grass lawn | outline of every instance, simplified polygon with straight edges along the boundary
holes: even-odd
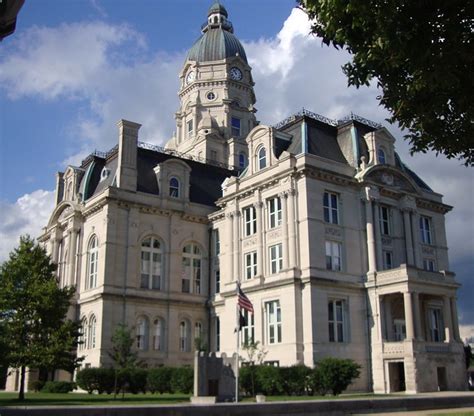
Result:
[[[178,403],[189,402],[190,395],[182,394],[131,394],[125,394],[124,401],[119,394],[115,401],[113,395],[101,394],[103,395],[76,393],[59,394],[51,393],[25,393],[25,401],[18,401],[18,393],[0,392],[0,406],[23,406],[60,405],[118,405],[141,404],[174,404]]]

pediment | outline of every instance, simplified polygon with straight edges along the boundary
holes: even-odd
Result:
[[[392,168],[388,168],[384,166],[385,167],[375,167],[368,172],[364,177],[364,181],[369,181],[374,183],[383,188],[410,193],[419,193],[418,188],[414,181],[410,178],[404,173],[396,169]]]

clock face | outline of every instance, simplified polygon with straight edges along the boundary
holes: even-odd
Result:
[[[196,76],[194,71],[191,71],[187,74],[186,79],[186,83],[188,84],[195,80],[195,76]]]
[[[230,75],[231,79],[236,80],[241,80],[242,78],[242,73],[240,69],[236,67],[232,67],[230,71]]]

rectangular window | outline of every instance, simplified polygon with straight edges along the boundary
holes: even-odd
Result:
[[[241,120],[237,118],[233,117],[231,119],[231,124],[232,136],[235,137],[240,137],[241,133]]]
[[[254,342],[255,337],[254,334],[254,315],[253,313],[249,313],[246,309],[242,311],[243,317],[245,322],[243,323],[241,336],[242,336],[241,340],[243,345]]]
[[[429,308],[429,318],[431,341],[436,342],[444,342],[444,329],[443,318],[442,314],[441,309],[437,308]]]
[[[244,209],[244,221],[245,227],[244,232],[245,236],[249,236],[255,234],[257,231],[257,227],[256,212],[255,207],[251,206]]]
[[[329,342],[345,342],[345,328],[344,330],[345,322],[345,300],[330,300],[328,303],[328,320]]]
[[[215,345],[216,351],[220,351],[220,321],[219,317],[215,317]]]
[[[425,258],[424,260],[423,258],[423,268],[424,270],[433,272],[436,271],[435,264],[434,260]]]
[[[327,270],[340,271],[341,269],[341,257],[342,247],[341,243],[330,241],[325,241],[326,259],[326,266]]]
[[[324,218],[325,222],[336,224],[339,224],[338,203],[338,195],[334,193],[324,192],[323,202],[324,212]]]
[[[393,253],[389,251],[385,251],[384,249],[383,254],[383,269],[385,270],[392,269],[393,267]]]
[[[191,287],[190,283],[191,267],[191,259],[188,257],[183,257],[182,262],[182,292],[185,293],[190,293]]]
[[[274,228],[280,225],[281,225],[282,219],[282,213],[281,200],[279,197],[276,197],[272,198],[267,201],[269,217],[269,228]]]
[[[282,246],[281,242],[278,244],[269,247],[270,257],[270,270],[271,274],[275,274],[279,272],[283,267]]]
[[[215,256],[219,256],[220,254],[220,241],[219,230],[214,230],[214,234],[213,232],[214,238],[214,252]]]
[[[266,326],[267,338],[268,344],[274,344],[282,342],[282,327],[281,312],[280,303],[278,299],[276,301],[265,302],[266,320]]]
[[[219,293],[220,291],[220,270],[218,267],[215,271],[215,293]]]
[[[188,122],[187,120],[187,131],[188,137],[192,135],[193,133],[193,120],[189,120]]]
[[[406,329],[405,320],[399,319],[394,319],[393,328],[395,341],[402,341],[407,338],[406,337]]]
[[[250,279],[256,276],[257,274],[257,253],[258,252],[255,251],[248,253],[245,254],[245,273],[246,279]]]
[[[210,153],[210,159],[214,161],[217,161],[217,151],[213,150],[211,150]]]
[[[432,244],[431,225],[431,218],[423,216],[420,216],[420,230],[421,242],[427,244]]]
[[[379,208],[380,222],[380,230],[382,235],[390,235],[391,233],[390,220],[390,208],[386,206],[380,206]]]

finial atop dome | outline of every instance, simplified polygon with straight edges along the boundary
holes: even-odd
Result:
[[[224,15],[227,19],[228,15],[227,11],[225,8],[219,1],[220,0],[216,0],[213,5],[209,8],[208,15],[209,16],[212,14],[216,13]]]

